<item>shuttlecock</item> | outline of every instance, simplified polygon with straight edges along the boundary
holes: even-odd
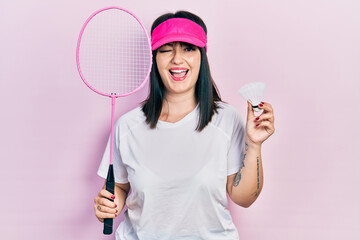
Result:
[[[238,92],[244,99],[249,101],[252,105],[253,108],[255,112],[259,112],[262,110],[258,108],[258,106],[261,102],[266,88],[266,83],[262,82],[252,82],[250,83],[249,83],[240,88]]]

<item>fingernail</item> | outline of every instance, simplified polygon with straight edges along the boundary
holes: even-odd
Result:
[[[117,207],[116,203],[115,205],[115,209]]]
[[[255,125],[257,126],[261,125],[259,124]]]
[[[257,120],[255,121],[259,120],[259,118],[258,116],[255,120]]]
[[[111,195],[111,199],[115,199],[115,198],[114,194],[112,197]]]
[[[264,104],[264,102],[261,102],[261,104]]]
[[[264,104],[259,104],[260,107],[264,106],[262,105]]]
[[[116,214],[118,212],[117,208],[116,210]]]

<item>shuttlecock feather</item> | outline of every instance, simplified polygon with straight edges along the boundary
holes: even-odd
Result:
[[[252,105],[255,112],[258,112],[262,110],[258,108],[258,106],[261,102],[266,88],[266,83],[262,82],[252,82],[250,83],[249,83],[240,88],[238,92],[244,99],[250,101],[250,102]]]

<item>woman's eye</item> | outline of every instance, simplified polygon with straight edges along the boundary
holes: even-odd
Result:
[[[196,49],[192,47],[188,47],[184,49],[186,50],[184,51],[194,51]]]
[[[164,53],[169,52],[172,50],[164,49],[163,50],[159,50],[160,53]]]

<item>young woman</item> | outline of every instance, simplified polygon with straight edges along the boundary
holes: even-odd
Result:
[[[259,196],[263,183],[263,174],[261,158],[261,145],[274,131],[274,119],[272,107],[269,103],[263,103],[258,106],[264,110],[264,114],[256,118],[249,102],[246,127],[235,108],[221,101],[215,84],[212,79],[206,53],[206,26],[199,17],[189,12],[180,11],[173,14],[165,14],[156,19],[152,27],[153,65],[151,75],[149,95],[141,107],[136,108],[119,118],[115,125],[113,162],[115,174],[116,187],[114,196],[103,188],[95,199],[95,215],[102,223],[104,218],[115,218],[122,210],[126,202],[125,219],[119,226],[116,232],[116,239],[132,240],[191,239],[221,240],[238,239],[238,233],[228,210],[227,193],[233,202],[243,207],[249,207]],[[109,162],[109,142],[97,174],[105,178]]]

